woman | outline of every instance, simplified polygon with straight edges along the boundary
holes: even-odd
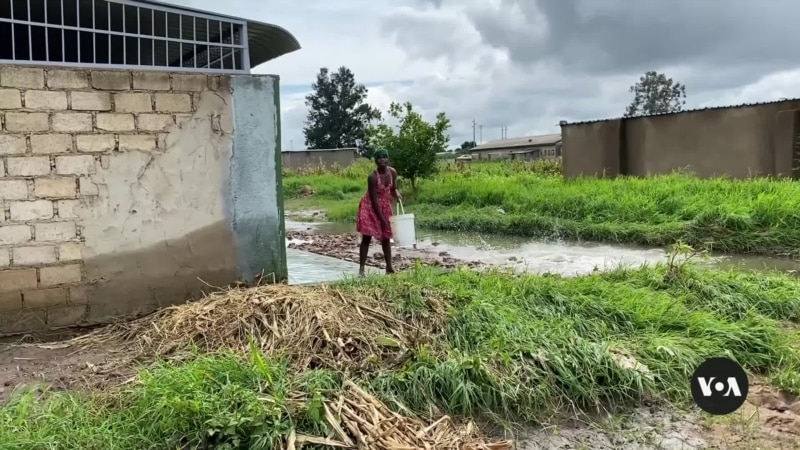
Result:
[[[369,175],[367,192],[360,201],[357,220],[357,230],[362,236],[360,247],[360,274],[364,276],[367,257],[372,238],[377,239],[381,244],[386,264],[386,273],[391,274],[395,272],[392,265],[391,252],[391,239],[393,235],[390,222],[392,214],[392,198],[400,200],[400,195],[396,187],[397,172],[388,165],[388,152],[384,149],[380,149],[375,152],[374,157],[376,164],[376,170]]]

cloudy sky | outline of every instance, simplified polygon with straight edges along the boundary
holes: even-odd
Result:
[[[687,86],[687,108],[769,101],[800,96],[800,62],[798,55],[800,8],[795,0],[316,0],[166,0],[175,3],[280,25],[296,35],[303,49],[254,68],[254,72],[281,75],[284,148],[303,148],[304,99],[320,67],[335,69],[343,65],[354,71],[357,81],[368,86],[370,103],[384,111],[391,101],[412,102],[430,119],[443,110],[452,121],[451,145],[472,139],[472,119],[483,125],[483,141],[499,139],[505,125],[508,137],[559,132],[558,120],[574,121],[621,116],[633,96],[627,90],[647,70],[659,70]]]

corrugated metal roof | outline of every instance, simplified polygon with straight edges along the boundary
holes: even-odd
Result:
[[[561,133],[557,134],[552,134],[505,139],[487,142],[470,149],[470,152],[476,151],[498,149],[547,145],[553,145],[561,141]]]
[[[629,117],[619,117],[570,122],[562,123],[561,126],[579,125],[613,121],[623,119],[633,119],[653,117],[675,115],[679,114],[703,111],[741,108],[748,107],[768,105],[794,101],[800,101],[800,98],[790,98],[792,99],[787,99],[765,102],[747,103],[736,105],[718,106],[693,109],[667,113],[659,113]]]
[[[156,0],[113,0],[118,3],[146,6],[147,5],[170,8],[186,12],[188,14],[204,14],[214,16],[224,20],[245,21],[247,24],[250,66],[253,67],[300,49],[299,41],[287,30],[279,26],[232,16],[224,15]]]

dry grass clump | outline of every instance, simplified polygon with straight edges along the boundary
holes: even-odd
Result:
[[[272,285],[245,289],[235,289],[214,293],[199,301],[166,308],[152,315],[131,322],[109,326],[79,339],[96,344],[113,340],[133,345],[127,355],[133,359],[166,358],[172,360],[184,360],[199,351],[204,353],[231,350],[239,354],[249,354],[252,342],[266,357],[278,356],[287,358],[294,369],[325,368],[352,374],[375,368],[390,368],[405,361],[411,354],[409,349],[428,342],[435,329],[445,322],[445,303],[432,296],[428,298],[430,314],[403,318],[393,310],[388,302],[381,299],[380,290],[364,291],[343,295],[341,291],[325,286],[311,288],[280,285]]]
[[[402,416],[390,410],[380,401],[350,381],[346,381],[344,390],[335,401],[326,402],[324,408],[326,421],[332,431],[328,437],[323,438],[305,435],[290,434],[287,440],[286,450],[296,450],[298,444],[314,444],[345,448],[357,448],[367,450],[412,450],[421,449],[452,450],[504,450],[512,448],[512,441],[506,440],[490,443],[480,433],[472,421],[465,423],[456,423],[448,416],[444,416],[432,423],[426,423],[419,419]]]

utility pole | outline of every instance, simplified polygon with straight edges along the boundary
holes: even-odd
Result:
[[[475,119],[473,119],[472,124],[473,138],[473,142],[476,142],[476,123]]]
[[[483,124],[479,125],[479,137],[481,144],[483,141],[482,134]]]

